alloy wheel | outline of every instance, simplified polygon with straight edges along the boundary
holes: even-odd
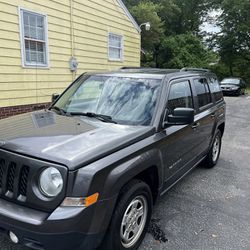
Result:
[[[148,210],[148,206],[147,201],[145,197],[141,195],[134,198],[129,204],[123,216],[120,231],[121,242],[122,244],[125,248],[129,248],[133,246],[137,242],[141,235],[144,229],[147,220]]]
[[[221,138],[217,135],[214,141],[212,151],[212,156],[213,162],[216,162],[218,158],[220,149],[220,142],[221,144],[220,139]]]

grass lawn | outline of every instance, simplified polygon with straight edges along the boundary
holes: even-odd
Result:
[[[247,88],[247,93],[250,94],[250,85],[248,85]]]

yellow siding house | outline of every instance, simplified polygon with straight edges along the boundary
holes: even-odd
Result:
[[[87,71],[100,71],[116,69],[125,66],[140,66],[140,28],[130,14],[121,0],[0,0],[0,119],[8,116],[37,108],[41,108],[50,102],[52,93],[60,93],[80,74]]]

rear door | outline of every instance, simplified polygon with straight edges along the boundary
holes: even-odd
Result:
[[[199,78],[195,78],[194,77],[192,87],[193,85],[193,90],[196,94],[195,103],[195,107],[196,111],[195,120],[197,136],[196,135],[198,147],[196,149],[196,155],[199,156],[206,153],[210,145],[210,143],[212,139],[213,129],[215,121],[215,108],[213,104],[212,96],[209,88],[208,81],[205,77],[201,77]]]

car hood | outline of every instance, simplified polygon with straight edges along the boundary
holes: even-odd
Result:
[[[60,163],[67,166],[71,169],[75,169],[107,155],[137,141],[141,140],[154,133],[154,127],[120,125],[116,124],[106,123],[99,121],[94,118],[62,116],[50,111],[38,111],[0,120],[0,149],[3,149],[44,160]]]

